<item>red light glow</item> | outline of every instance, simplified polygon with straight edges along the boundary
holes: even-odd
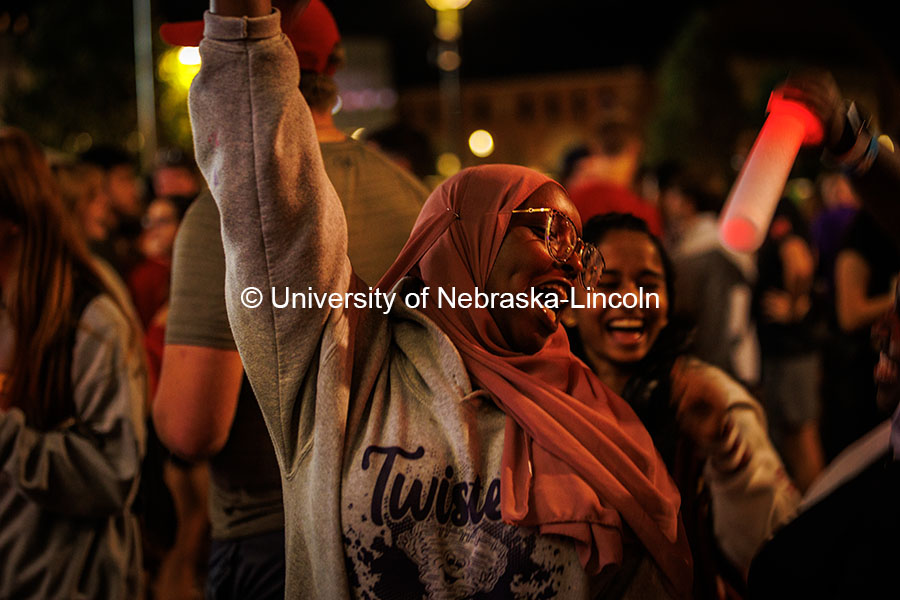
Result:
[[[720,219],[720,240],[735,251],[753,252],[762,244],[801,144],[819,144],[823,137],[823,128],[821,123],[809,110],[799,103],[784,99],[779,89],[771,94],[768,107],[769,114],[750,152],[732,189]]]

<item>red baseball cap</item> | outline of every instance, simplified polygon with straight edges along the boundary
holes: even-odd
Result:
[[[297,54],[301,69],[329,75],[333,75],[334,67],[328,67],[328,58],[335,46],[340,40],[340,35],[335,21],[330,11],[321,0],[311,0],[305,8],[300,7],[295,3],[281,3],[281,28],[290,40]],[[165,42],[175,46],[198,46],[203,36],[203,20],[164,23],[159,30],[160,35]]]

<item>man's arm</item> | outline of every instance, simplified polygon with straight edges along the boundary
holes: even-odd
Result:
[[[867,295],[870,273],[869,265],[859,253],[849,248],[839,252],[835,265],[835,305],[838,324],[844,332],[851,332],[873,324],[876,320],[893,306],[893,292],[871,297]]]
[[[159,383],[153,405],[152,413],[154,426],[162,443],[173,452],[189,460],[198,460],[211,457],[219,452],[227,441],[234,418],[243,377],[243,367],[237,351],[176,344],[166,344]]]
[[[219,452],[227,441],[236,410],[242,380],[243,368],[229,326],[225,303],[225,260],[218,211],[209,193],[204,191],[192,204],[181,223],[174,247],[169,309],[166,331],[166,343],[158,386],[152,410],[154,425],[161,441],[173,452],[190,460],[207,458]]]

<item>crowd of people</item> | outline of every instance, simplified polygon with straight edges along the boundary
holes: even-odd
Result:
[[[716,174],[685,162],[643,166],[641,131],[617,119],[590,130],[588,143],[567,154],[555,178],[521,166],[490,164],[464,169],[429,191],[404,163],[336,128],[331,111],[339,93],[333,76],[344,60],[337,26],[322,1],[218,0],[204,19],[203,63],[189,97],[196,163],[178,151],[163,152],[142,184],[131,155],[115,147],[96,147],[76,157],[46,154],[21,129],[0,128],[0,598],[672,598],[873,597],[890,588],[900,520],[900,426],[888,422],[899,398],[900,320],[896,302],[900,264],[900,162],[846,106],[831,75],[809,70],[784,83],[785,96],[804,105],[824,124],[827,161],[811,196],[782,198],[758,253],[736,253],[718,241],[717,216],[727,191]],[[396,294],[391,310],[326,303],[297,309],[246,303],[246,290]],[[439,289],[504,296],[540,294],[545,304],[440,305],[422,300]],[[162,35],[180,46],[200,44],[200,28],[165,26]],[[610,297],[651,293],[655,304],[587,303],[595,291]]]

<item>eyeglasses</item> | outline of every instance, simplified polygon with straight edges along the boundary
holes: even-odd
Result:
[[[512,210],[511,214],[534,214],[543,213],[547,216],[544,232],[545,243],[548,254],[556,261],[565,265],[574,253],[579,256],[582,268],[580,275],[580,282],[585,289],[590,289],[598,284],[605,268],[605,261],[600,251],[595,245],[585,242],[578,236],[576,227],[572,220],[559,210],[547,207]]]

